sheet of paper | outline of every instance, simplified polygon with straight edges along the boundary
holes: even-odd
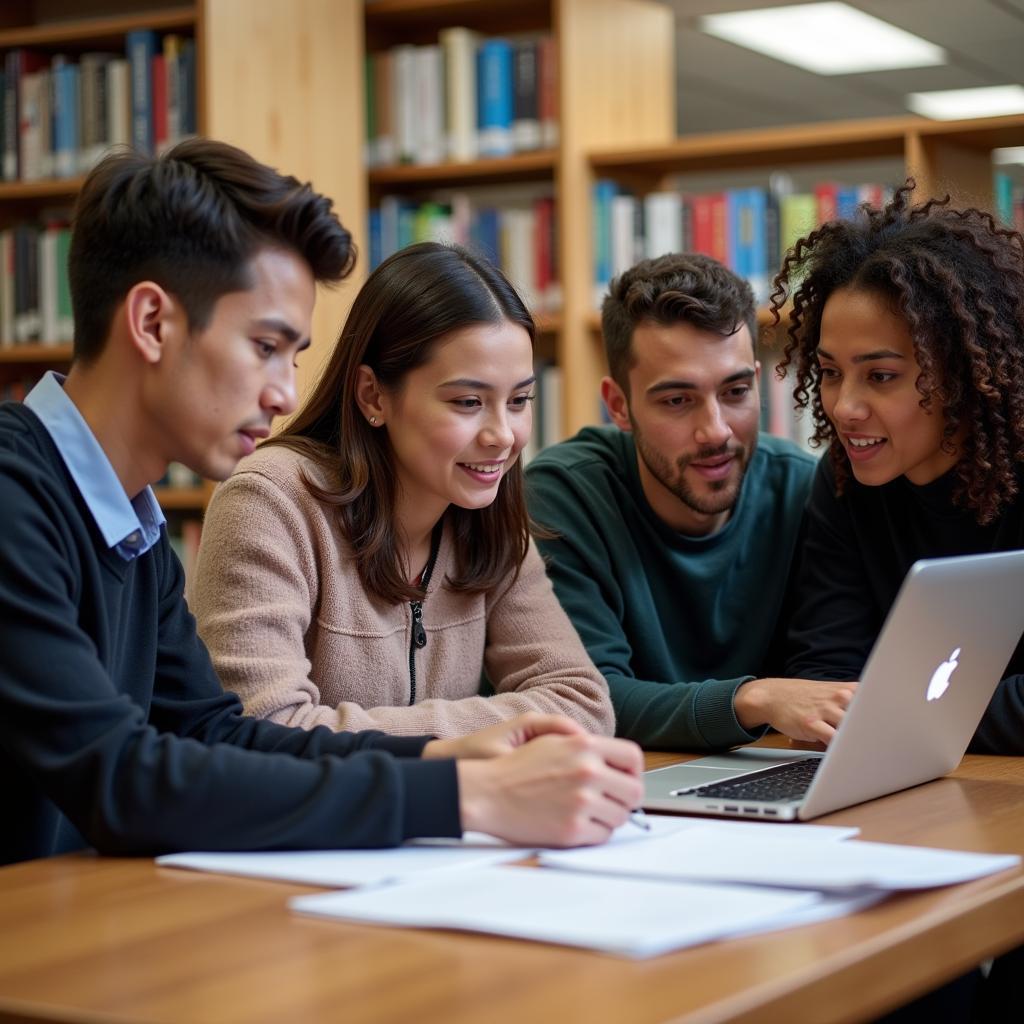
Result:
[[[539,847],[515,847],[486,833],[468,832],[460,839],[435,839],[417,840],[395,849],[370,850],[272,852],[189,852],[157,857],[158,865],[332,887],[345,887],[383,884],[410,877],[425,871],[471,868],[509,862],[533,855]],[[628,823],[617,829],[609,841],[609,846],[621,846],[650,841],[703,826],[699,819],[665,815],[646,815],[649,831]],[[810,841],[835,841],[856,834],[857,830],[814,826],[730,822],[717,825],[724,836],[742,844],[748,832],[796,829]]]
[[[820,842],[809,841],[804,832],[773,834],[749,835],[741,842],[724,831],[724,824],[715,823],[657,838],[624,851],[611,846],[541,853],[541,862],[545,866],[652,879],[688,881],[710,881],[831,890],[871,888],[887,890],[918,889],[964,882],[1015,866],[1021,862],[1017,855],[981,854],[856,841],[833,843],[824,848]]]
[[[587,948],[639,959],[713,940],[801,923],[815,913],[833,916],[864,904],[861,899],[827,901],[819,892],[718,885],[686,884],[572,874],[525,867],[490,867],[470,871],[437,873],[388,887],[294,897],[289,905],[298,912],[353,922],[472,931]]]
[[[188,852],[157,857],[156,863],[161,866],[196,870],[331,887],[381,885],[427,872],[461,870],[522,859],[529,851],[491,844],[484,845],[420,847],[406,846],[390,849],[329,851],[225,853],[221,852]]]

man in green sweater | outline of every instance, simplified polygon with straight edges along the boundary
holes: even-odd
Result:
[[[856,686],[771,677],[782,661],[787,585],[815,460],[786,440],[758,435],[760,366],[754,352],[756,313],[750,285],[717,262],[705,256],[673,254],[641,262],[614,281],[603,303],[602,325],[611,376],[602,380],[602,395],[613,425],[586,429],[567,441],[544,450],[526,470],[531,517],[550,535],[538,538],[557,594],[610,687],[619,733],[650,748],[717,749],[754,741],[767,725],[799,740],[829,742]]]

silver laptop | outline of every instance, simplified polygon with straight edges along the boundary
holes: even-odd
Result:
[[[917,561],[909,570],[866,664],[856,694],[826,753],[750,747],[646,772],[644,807],[648,809],[776,820],[808,819],[938,778],[957,767],[1024,630],[1024,551]]]

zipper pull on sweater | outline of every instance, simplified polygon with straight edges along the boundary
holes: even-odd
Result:
[[[422,649],[427,644],[427,636],[422,623],[422,603],[419,601],[412,601],[411,606],[413,620],[412,625],[412,631],[413,641],[417,649]]]

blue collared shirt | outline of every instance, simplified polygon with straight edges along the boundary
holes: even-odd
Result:
[[[63,389],[64,377],[50,370],[25,398],[25,405],[37,415],[50,435],[108,546],[125,560],[130,561],[146,552],[158,541],[165,518],[152,490],[148,486],[130,501],[106,454],[79,411]]]

